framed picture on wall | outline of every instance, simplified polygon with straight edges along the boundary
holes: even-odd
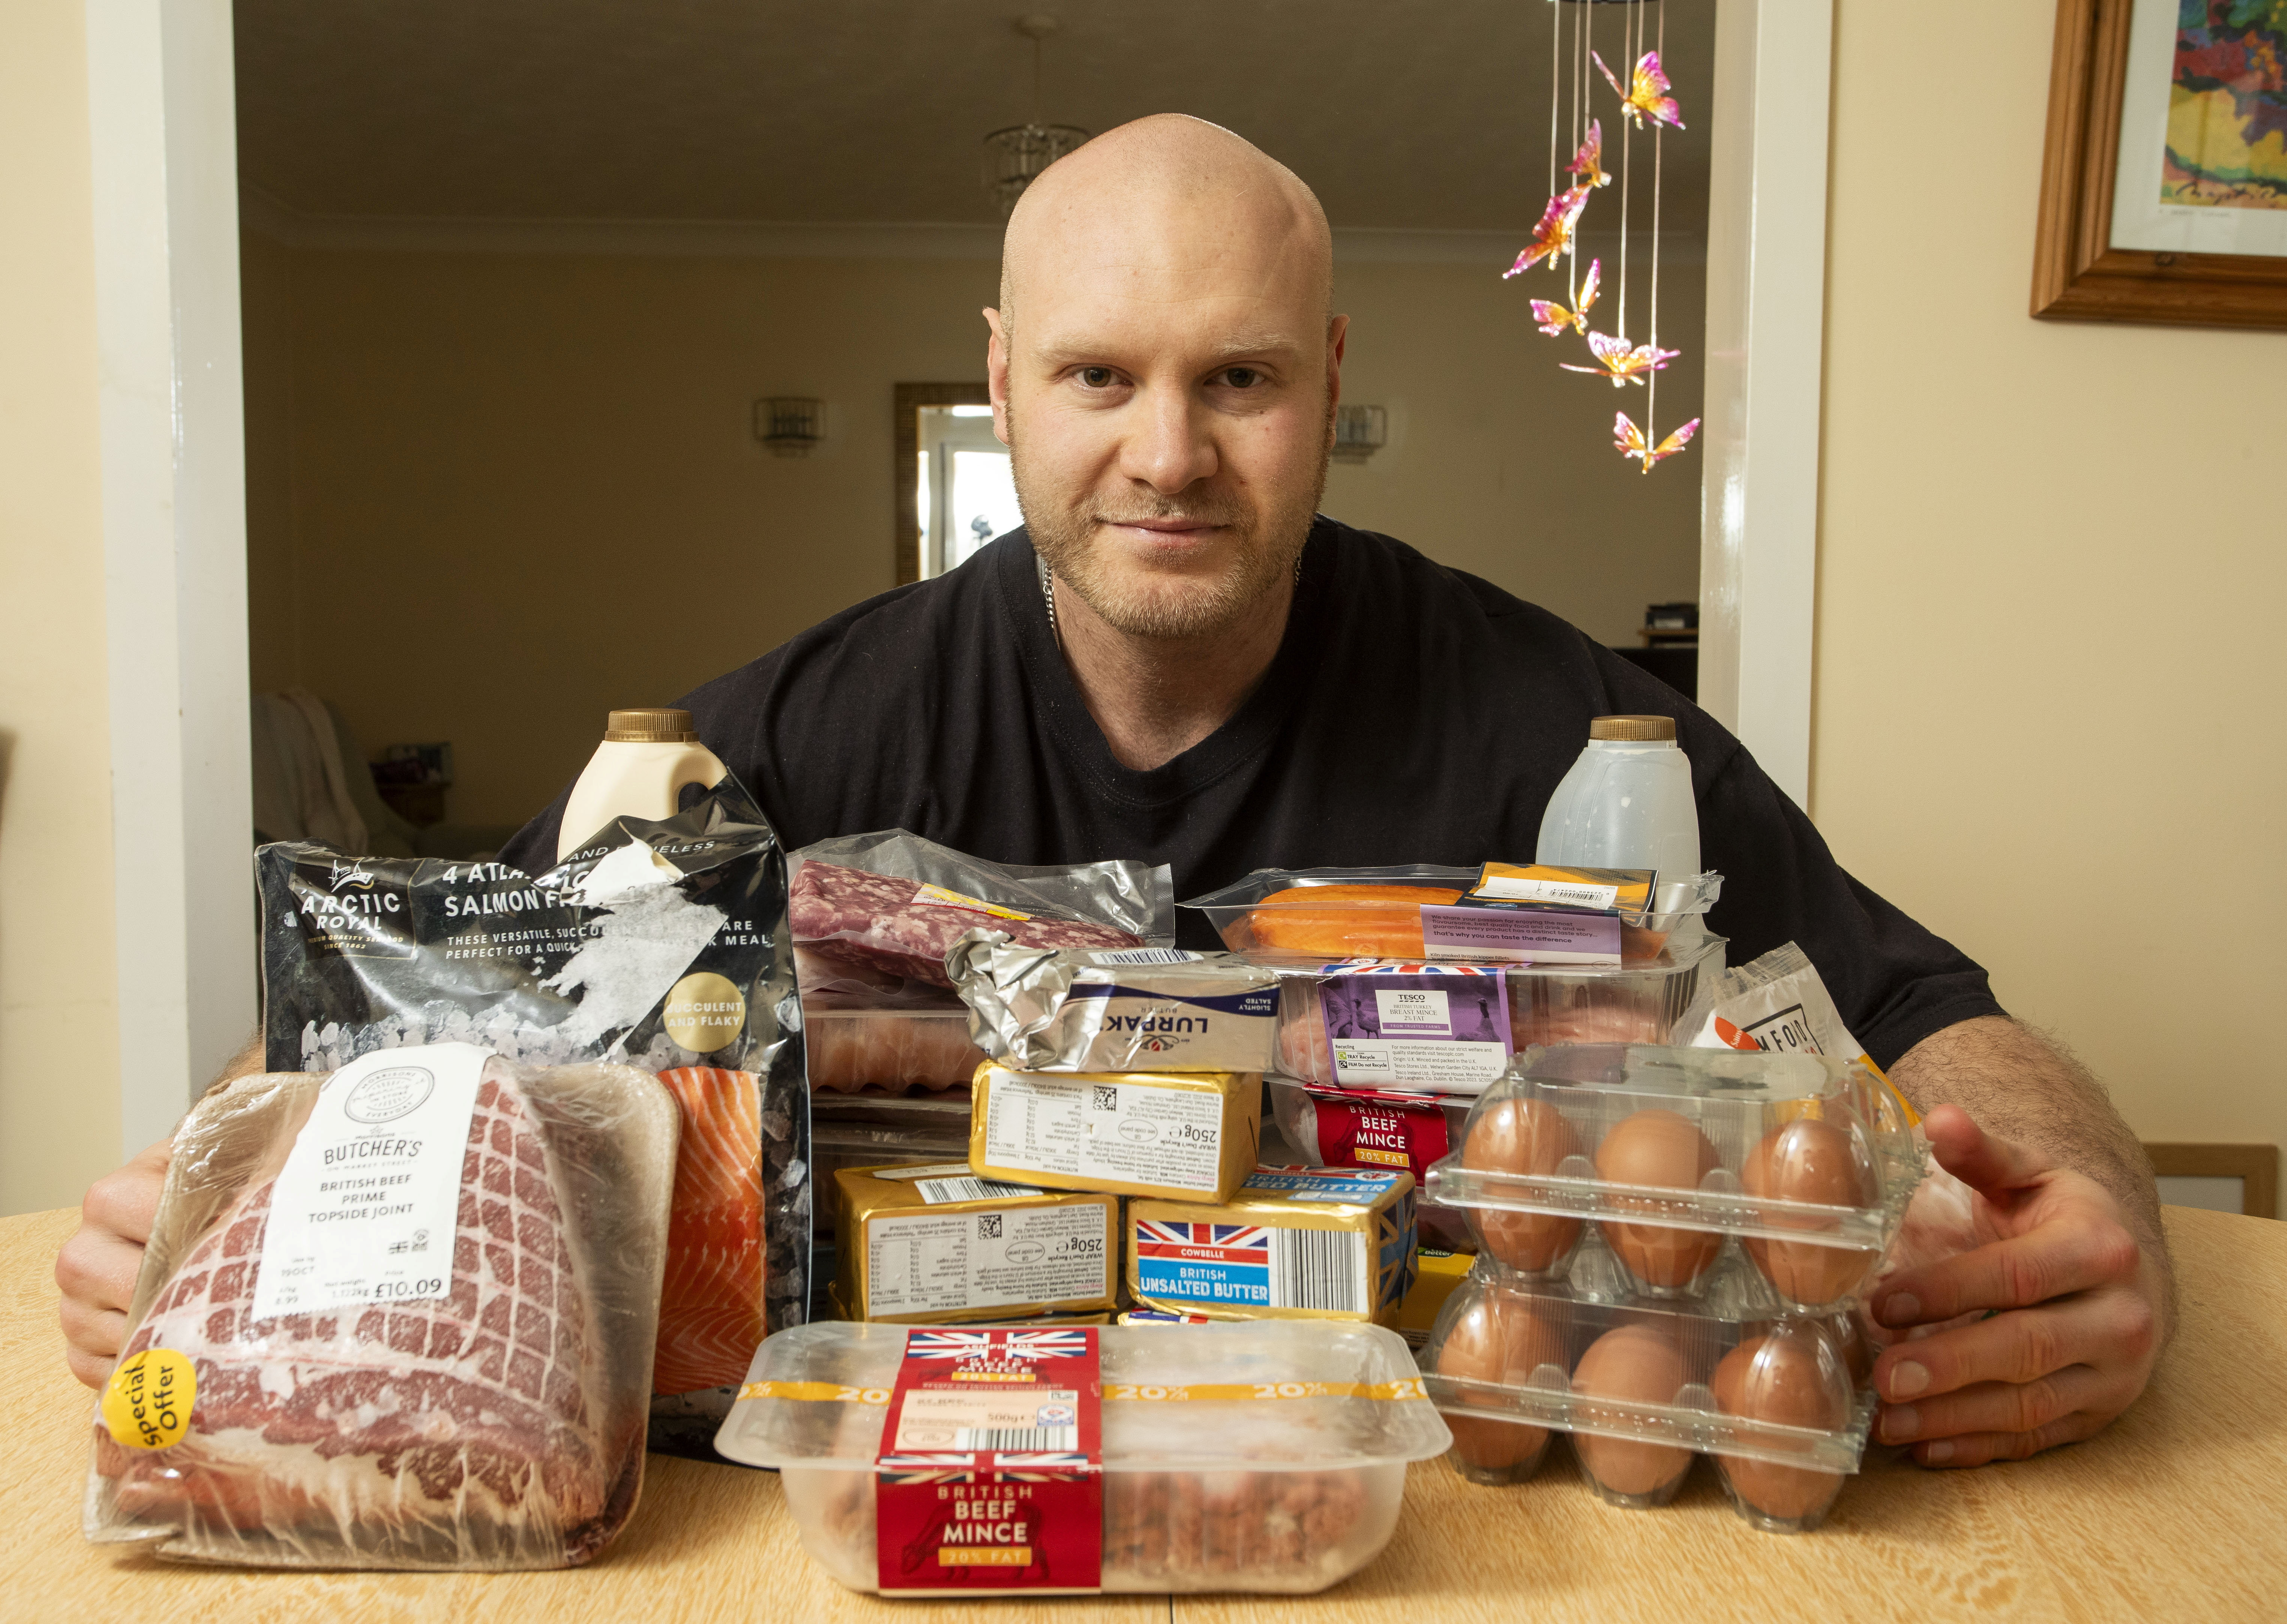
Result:
[[[2031,310],[2050,319],[2287,329],[2287,0],[2061,0],[2054,53]]]

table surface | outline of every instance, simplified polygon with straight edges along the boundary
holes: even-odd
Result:
[[[2097,1440],[2021,1463],[1942,1473],[1872,1455],[1823,1529],[1806,1537],[1761,1534],[1734,1516],[1705,1461],[1675,1503],[1652,1513],[1606,1508],[1560,1452],[1532,1482],[1500,1489],[1468,1485],[1439,1460],[1413,1469],[1397,1535],[1374,1565],[1316,1598],[1139,1596],[1026,1603],[1028,1619],[1161,1619],[1199,1624],[1281,1618],[1446,1624],[1481,1620],[1841,1620],[2276,1618],[2287,1614],[2287,1429],[2278,1400],[2287,1362],[2287,1224],[2186,1208],[2165,1210],[2181,1295],[2181,1330],[2141,1402]],[[838,1588],[801,1553],[775,1475],[655,1456],[636,1514],[618,1542],[589,1569],[530,1575],[298,1574],[189,1568],[84,1542],[78,1529],[91,1398],[64,1369],[51,1264],[78,1215],[60,1210],[0,1220],[0,1410],[20,1431],[0,1467],[10,1540],[0,1612],[11,1620],[266,1620],[354,1615],[364,1624],[419,1620],[697,1622],[774,1613],[809,1620],[977,1618],[974,1603],[885,1603]]]

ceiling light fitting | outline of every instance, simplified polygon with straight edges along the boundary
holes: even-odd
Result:
[[[984,183],[1005,220],[1029,184],[1050,164],[1088,141],[1092,132],[1073,125],[1044,123],[1041,117],[1042,42],[1059,28],[1057,18],[1034,13],[1016,19],[1013,30],[1033,42],[1033,84],[1031,118],[1024,124],[996,131],[985,137]]]

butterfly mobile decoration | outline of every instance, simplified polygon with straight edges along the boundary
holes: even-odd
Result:
[[[1560,362],[1563,370],[1603,378],[1616,388],[1643,387],[1643,424],[1641,430],[1625,411],[1615,414],[1614,448],[1647,473],[1689,446],[1701,424],[1696,417],[1661,438],[1656,429],[1658,375],[1682,354],[1658,344],[1662,140],[1666,131],[1685,131],[1681,108],[1664,66],[1665,0],[1549,0],[1552,28],[1548,202],[1526,246],[1503,276],[1505,280],[1543,267],[1566,275],[1563,298],[1531,297],[1531,314],[1540,334],[1552,337],[1578,337],[1585,341],[1591,364]],[[1611,333],[1591,329],[1590,313],[1604,293],[1602,258],[1592,258],[1584,277],[1578,267],[1580,223],[1592,198],[1616,178],[1606,169],[1602,119],[1590,115],[1592,64],[1618,99],[1620,147],[1618,256],[1610,299]],[[1642,344],[1627,337],[1632,136],[1648,131],[1651,143],[1648,332]],[[1597,4],[1618,4],[1623,9],[1621,62],[1632,63],[1625,85],[1595,45],[1593,14]],[[1558,186],[1558,157],[1567,144],[1573,154],[1562,169],[1568,184]],[[1572,38],[1563,38],[1567,6],[1573,18]]]

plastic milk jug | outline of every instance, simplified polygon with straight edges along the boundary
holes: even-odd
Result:
[[[629,816],[655,820],[673,817],[685,786],[712,787],[728,773],[721,761],[696,741],[688,711],[671,708],[611,710],[604,739],[573,788],[562,821],[558,854],[559,861],[616,817]]]
[[[1661,893],[1700,872],[1699,830],[1689,761],[1677,744],[1674,720],[1666,716],[1609,716],[1592,719],[1589,743],[1553,794],[1544,815],[1535,854],[1536,862],[1578,867],[1658,870]]]

